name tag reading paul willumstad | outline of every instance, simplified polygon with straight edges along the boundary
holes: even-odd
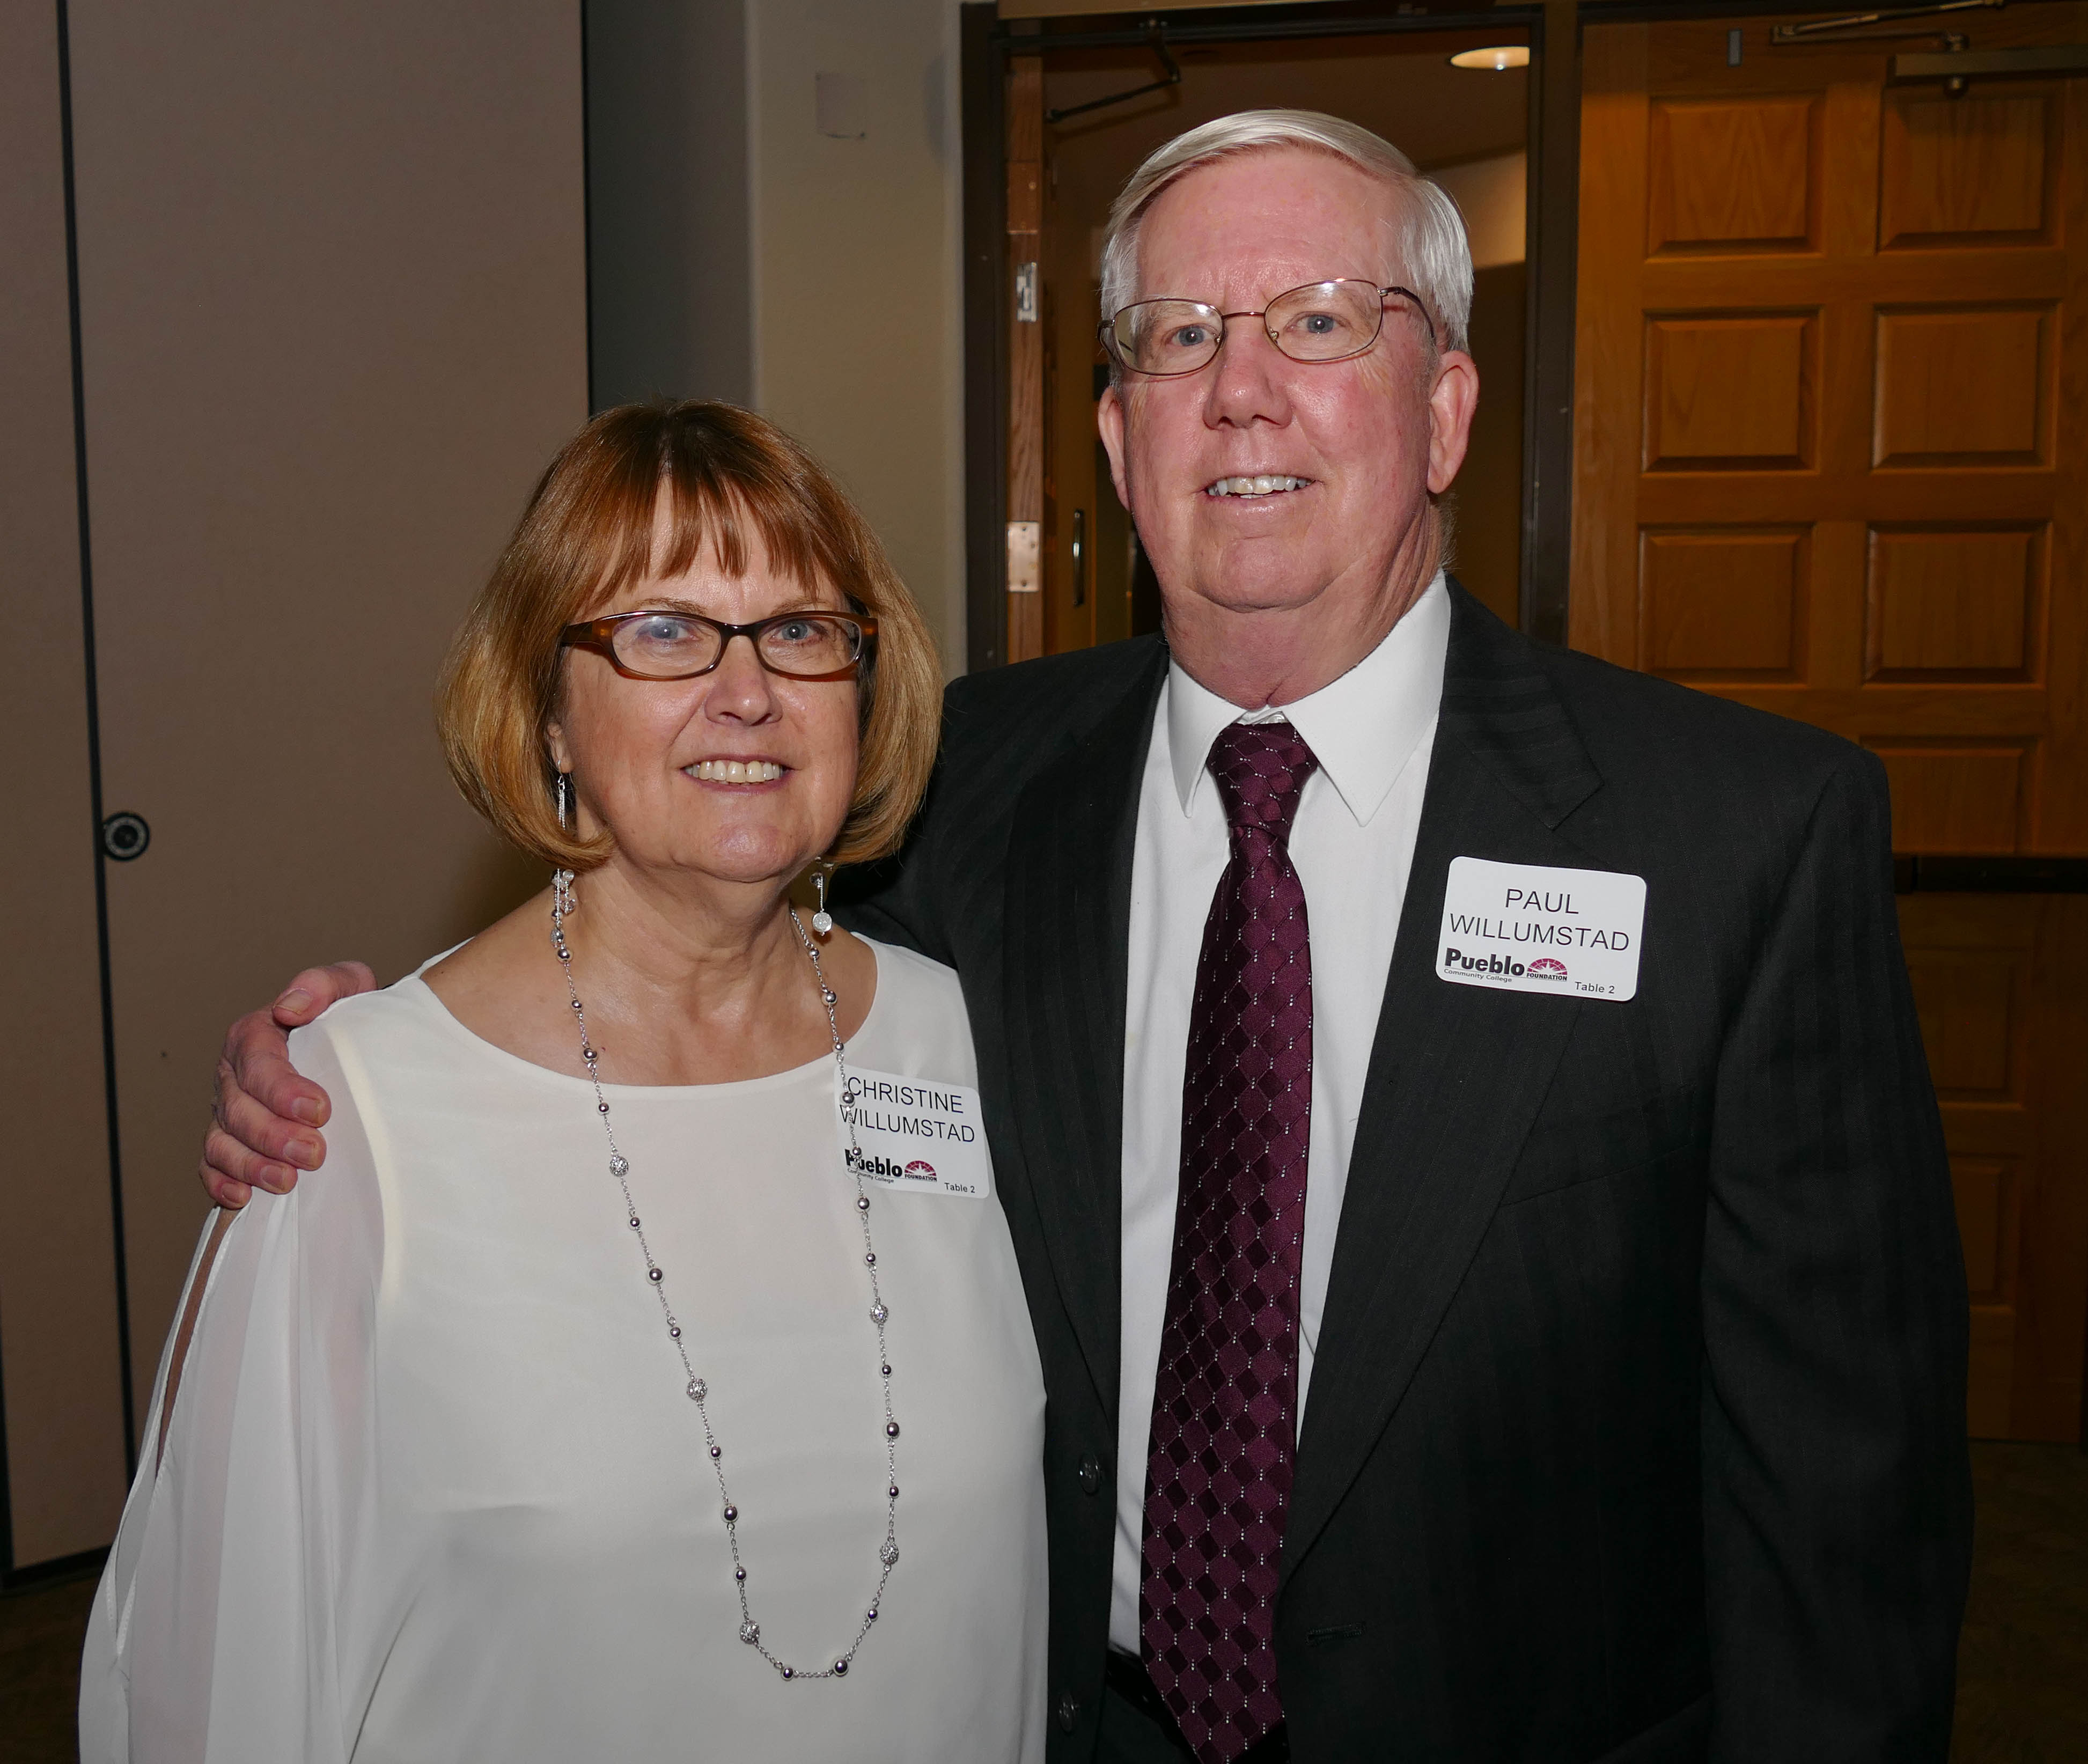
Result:
[[[853,1128],[861,1157],[849,1145],[846,1125],[841,1130],[844,1165],[858,1170],[866,1182],[896,1192],[983,1199],[992,1194],[991,1171],[978,1090],[961,1085],[850,1068],[847,1088],[839,1094],[841,1117]]]
[[[1439,977],[1454,983],[1622,1002],[1636,995],[1646,886],[1641,876],[1619,872],[1518,865],[1460,855],[1450,865],[1436,964]]]

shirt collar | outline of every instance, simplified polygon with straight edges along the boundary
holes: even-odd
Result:
[[[1286,705],[1245,711],[1200,685],[1176,662],[1170,662],[1164,711],[1174,781],[1184,816],[1192,816],[1212,743],[1230,723],[1290,721],[1311,748],[1325,777],[1359,825],[1368,824],[1438,717],[1451,613],[1444,576],[1440,569],[1428,587],[1371,653],[1346,674],[1316,691]]]

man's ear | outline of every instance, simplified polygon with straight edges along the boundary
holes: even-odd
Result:
[[[1113,383],[1106,389],[1096,408],[1098,433],[1110,460],[1111,477],[1118,498],[1127,510],[1131,505],[1125,460],[1125,411],[1118,387]]]
[[[1431,494],[1440,495],[1449,488],[1465,457],[1479,391],[1479,373],[1471,356],[1462,351],[1447,351],[1441,356],[1429,396],[1431,425],[1427,484]]]

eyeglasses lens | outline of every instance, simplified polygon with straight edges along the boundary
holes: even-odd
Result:
[[[628,621],[615,627],[613,639],[618,661],[635,674],[663,679],[685,677],[705,670],[715,663],[721,647],[719,634],[713,627],[699,620],[663,612]]]
[[[1179,299],[1138,302],[1119,312],[1112,325],[1118,353],[1124,365],[1147,375],[1170,375],[1192,372],[1210,361],[1217,351],[1224,323],[1216,307]]]
[[[719,659],[722,639],[717,627],[701,619],[665,611],[627,621],[616,627],[614,641],[618,659],[635,674],[662,679],[687,678],[708,670]],[[818,675],[838,672],[861,657],[861,629],[849,621],[807,614],[781,619],[764,626],[756,639],[759,659],[772,671],[787,675]]]
[[[812,675],[832,673],[846,667],[860,656],[859,627],[841,620],[820,616],[789,619],[768,626],[759,636],[760,658],[772,670],[784,674]]]
[[[1336,280],[1292,290],[1270,304],[1264,315],[1264,323],[1282,353],[1300,361],[1329,361],[1360,353],[1375,340],[1382,324],[1383,300],[1375,286],[1358,281]]]
[[[1279,349],[1293,359],[1307,362],[1337,360],[1360,353],[1375,340],[1381,328],[1384,304],[1374,285],[1344,279],[1301,287],[1279,296],[1260,317]],[[1110,327],[1117,354],[1124,366],[1140,373],[1166,376],[1196,371],[1216,357],[1226,323],[1215,306],[1182,300],[1158,300],[1136,303],[1118,313]]]

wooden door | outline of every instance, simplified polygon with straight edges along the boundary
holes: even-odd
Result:
[[[1964,93],[1889,77],[1897,42],[1770,43],[1771,20],[1597,25],[1585,34],[1577,338],[1572,642],[1613,660],[1838,731],[1877,753],[1892,780],[1896,851],[1996,856],[1996,876],[2026,856],[2088,850],[2088,76],[1975,77]],[[2080,1101],[2088,900],[2043,894],[1906,894],[1902,924],[1950,1145],[1975,1311],[1972,1428],[1983,1435],[2072,1439],[2080,1432],[2083,1327],[2088,1325],[2088,1127]],[[2088,6],[2026,4],[1964,26],[1975,50],[2088,41]]]

